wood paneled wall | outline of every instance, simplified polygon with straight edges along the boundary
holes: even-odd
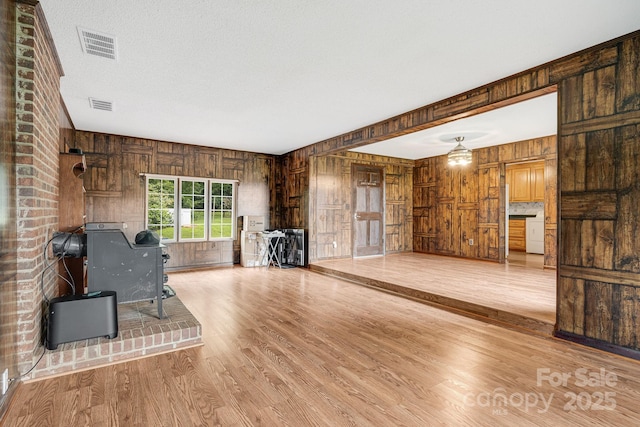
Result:
[[[414,251],[421,252],[498,261],[503,262],[506,236],[504,232],[506,219],[504,213],[505,201],[505,164],[528,160],[544,159],[545,165],[545,267],[556,267],[557,213],[556,136],[541,138],[474,150],[472,164],[462,167],[451,167],[447,165],[447,156],[440,156],[416,161],[413,185],[414,209],[414,226],[413,231]],[[474,245],[469,245],[469,239],[473,239]]]
[[[275,156],[245,152],[87,132],[77,131],[75,135],[75,146],[86,152],[87,172],[83,175],[86,192],[87,222],[125,222],[128,226],[127,237],[133,241],[137,232],[145,228],[145,180],[139,175],[145,173],[239,180],[237,211],[238,216],[247,215],[264,215],[267,221],[276,217],[275,205],[276,195],[276,174]],[[171,258],[167,265],[168,270],[207,266],[228,265],[239,261],[239,239],[231,241],[191,242],[166,244]]]
[[[561,103],[560,122],[560,169],[561,225],[558,288],[558,331],[574,339],[607,343],[626,348],[640,350],[640,35],[632,37],[602,49],[600,53],[603,59],[597,68],[577,71],[560,83],[559,90]]]
[[[640,141],[640,30],[630,34],[539,66],[470,91],[306,147],[286,155],[286,160],[298,164],[296,169],[283,168],[289,201],[303,198],[304,187],[290,185],[291,175],[305,176],[308,172],[307,158],[335,153],[434,126],[550,92],[558,88],[559,116],[558,165],[548,160],[544,166],[547,176],[558,171],[560,219],[557,229],[547,228],[545,242],[552,240],[559,230],[557,335],[577,340],[615,352],[640,350],[638,335],[640,317],[639,262],[640,197],[636,165]],[[496,203],[497,194],[477,200],[479,212],[478,233],[488,234],[477,257],[494,257],[499,236],[486,207]],[[502,177],[504,172],[501,168],[486,167],[478,172],[478,179],[497,192],[496,176]],[[304,224],[303,207],[292,208],[286,205],[283,209],[284,221],[297,220]],[[442,242],[446,247],[455,249],[454,243]],[[431,230],[426,223],[420,230]]]
[[[309,230],[309,159],[314,151],[307,148],[302,148],[282,156],[281,172],[279,175],[283,177],[282,191],[280,195],[282,205],[281,208],[281,222],[277,227],[286,228],[300,228]]]
[[[353,216],[351,167],[352,163],[383,166],[385,175],[385,231],[384,236],[385,254],[412,250],[412,187],[413,161],[355,153],[346,154],[315,157],[309,158],[309,192],[310,196],[309,205],[310,216],[309,235],[309,257],[311,261],[323,259],[349,257],[353,254],[352,241]]]

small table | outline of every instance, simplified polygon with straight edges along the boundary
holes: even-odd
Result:
[[[285,237],[285,233],[278,231],[273,231],[269,232],[263,232],[262,237],[267,249],[264,255],[267,257],[267,261],[266,265],[268,269],[271,264],[272,264],[281,268],[281,264],[280,257],[278,252],[279,246],[283,237]]]

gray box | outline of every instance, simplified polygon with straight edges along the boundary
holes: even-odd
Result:
[[[265,231],[265,220],[264,216],[254,216],[244,215],[243,218],[243,231],[248,231],[252,232]]]
[[[73,295],[55,298],[50,301],[48,312],[47,347],[50,351],[56,349],[59,344],[86,339],[100,337],[115,338],[118,334],[117,302],[116,293],[111,291],[107,291],[92,295]]]

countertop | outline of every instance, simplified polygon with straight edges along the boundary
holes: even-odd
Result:
[[[509,219],[511,220],[518,219],[523,219],[535,217],[537,216],[534,214],[524,214],[522,215],[509,215]]]

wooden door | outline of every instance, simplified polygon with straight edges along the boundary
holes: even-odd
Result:
[[[384,172],[381,167],[353,164],[352,169],[352,203],[354,213],[353,220],[353,257],[379,255],[384,255]]]

